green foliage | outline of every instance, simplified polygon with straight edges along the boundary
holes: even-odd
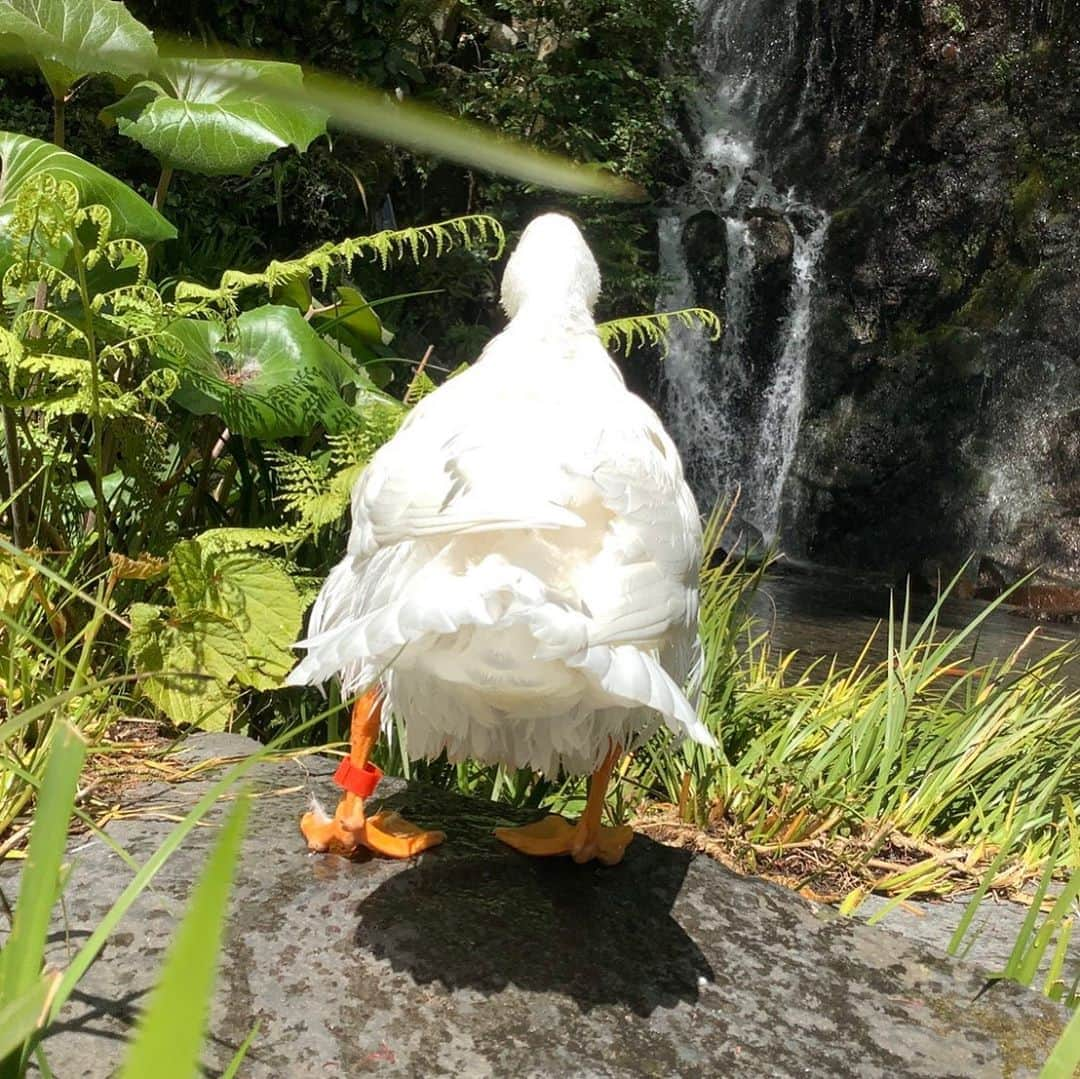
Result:
[[[299,258],[272,262],[261,272],[225,271],[216,290],[190,283],[181,283],[177,289],[178,297],[212,302],[227,308],[234,307],[239,296],[248,289],[261,288],[272,294],[300,284],[306,287],[313,278],[325,289],[334,270],[350,272],[358,261],[371,260],[385,271],[393,260],[409,258],[416,264],[427,258],[443,256],[455,248],[480,249],[494,243],[495,249],[489,256],[496,259],[502,254],[505,238],[501,224],[489,215],[474,214],[423,226],[386,230],[367,236],[353,237],[337,243],[327,243]],[[352,302],[359,308],[358,293],[352,292]]]
[[[162,61],[154,71],[154,79],[140,82],[120,101],[104,111],[103,117],[116,122],[120,133],[135,140],[163,163],[176,168],[210,175],[245,174],[276,151],[290,144],[303,153],[314,139],[325,133],[327,112],[304,100],[302,71],[297,65],[255,60],[203,60],[175,59]]]
[[[277,687],[294,662],[290,646],[299,635],[302,611],[300,595],[285,566],[251,551],[206,549],[197,541],[176,543],[170,555],[168,586],[175,604],[170,608],[141,603],[132,606],[129,648],[144,693],[176,723],[223,730],[230,724],[239,686],[264,690]]]
[[[960,6],[954,3],[947,3],[942,8],[940,14],[941,21],[952,33],[961,34],[966,33],[967,27],[966,20]]]
[[[344,387],[359,386],[375,391],[370,379],[347,362],[342,355],[323,340],[295,308],[267,305],[243,313],[230,325],[205,320],[185,319],[170,323],[167,332],[177,352],[159,356],[180,379],[174,400],[195,415],[220,415],[232,433],[267,440],[310,433],[316,422],[335,434],[359,422],[342,394]]]
[[[123,5],[109,0],[0,0],[0,34],[14,35],[39,65],[55,98],[62,98],[81,76],[97,73],[125,76],[146,71],[156,58],[156,50],[151,32],[133,17]]]
[[[104,205],[108,207],[110,236],[131,238],[149,246],[177,235],[174,227],[120,181],[83,160],[48,143],[19,134],[0,131],[0,275],[8,269],[17,254],[32,253],[34,257],[58,267],[70,252],[70,235],[63,225],[76,206]],[[34,222],[34,216],[46,215],[46,220]]]
[[[792,680],[786,675],[792,656],[774,661],[747,619],[743,592],[754,587],[756,577],[730,561],[703,572],[702,629],[705,651],[704,718],[723,746],[719,755],[690,744],[677,751],[666,744],[642,750],[640,783],[661,786],[668,801],[680,805],[689,821],[722,821],[757,856],[817,840],[822,851],[834,843],[849,874],[891,836],[973,850],[1008,846],[1008,873],[1021,881],[1050,854],[1056,871],[1080,859],[1080,831],[1056,824],[1055,806],[1080,780],[1080,695],[1062,685],[1061,672],[1072,656],[1065,649],[1025,668],[1018,653],[977,669],[964,665],[964,649],[994,608],[987,607],[959,632],[940,633],[937,620],[948,589],[921,624],[913,625],[906,610],[887,624],[888,660],[879,666],[817,667]],[[925,855],[895,873],[866,872],[867,886],[895,896],[947,892],[972,879],[937,855]]]
[[[705,308],[694,307],[673,311],[617,319],[598,324],[597,330],[604,345],[612,351],[621,351],[628,357],[636,347],[645,346],[659,347],[666,356],[673,321],[677,321],[687,328],[702,326],[707,332],[711,341],[718,341],[723,334],[722,324],[715,313]]]
[[[239,856],[250,804],[247,798],[241,798],[230,811],[172,942],[160,979],[140,1020],[120,1074],[122,1079],[138,1079],[151,1074],[166,1079],[185,1079],[198,1074],[216,976],[229,895]]]

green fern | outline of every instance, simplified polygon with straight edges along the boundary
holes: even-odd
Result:
[[[673,321],[677,321],[688,328],[699,325],[708,331],[710,340],[719,340],[723,331],[722,323],[713,311],[698,306],[679,310],[617,319],[598,324],[597,330],[604,345],[612,351],[621,351],[628,357],[636,346],[650,345],[660,347],[663,356],[667,354]]]
[[[498,257],[504,248],[505,235],[499,221],[487,215],[478,214],[464,216],[433,224],[397,230],[386,230],[372,235],[347,239],[337,244],[327,243],[298,259],[270,262],[263,271],[254,273],[230,270],[224,272],[216,289],[190,282],[178,282],[175,291],[177,303],[216,306],[231,313],[237,311],[237,297],[247,289],[258,288],[274,293],[297,281],[306,282],[316,278],[321,288],[326,288],[332,271],[339,270],[348,273],[357,259],[372,259],[385,270],[391,261],[411,257],[415,264],[428,257],[438,257],[456,247],[473,248],[494,243],[496,248],[492,257]]]

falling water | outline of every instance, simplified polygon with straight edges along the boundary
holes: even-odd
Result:
[[[691,180],[660,223],[660,259],[666,287],[658,302],[665,308],[702,302],[686,242],[687,222],[705,210],[723,219],[726,241],[726,272],[723,282],[709,282],[709,291],[723,298],[724,335],[719,345],[710,344],[703,333],[687,330],[676,333],[665,368],[665,411],[701,503],[707,506],[740,487],[742,517],[769,541],[783,533],[783,492],[796,450],[809,348],[814,277],[828,226],[824,212],[801,201],[792,190],[778,191],[769,177],[767,160],[756,144],[770,87],[769,69],[782,63],[791,47],[794,0],[700,0],[697,56],[702,86],[695,104],[697,145]],[[775,341],[754,340],[752,326],[758,266],[751,217],[764,212],[782,220],[791,234],[790,283]]]

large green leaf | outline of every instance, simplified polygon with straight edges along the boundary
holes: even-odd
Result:
[[[202,60],[185,59],[164,61],[152,80],[138,84],[123,100],[103,112],[105,117],[115,119],[121,133],[135,140],[161,160],[175,168],[212,175],[246,173],[277,150],[290,145],[303,152],[313,139],[326,132],[327,111],[304,100],[301,67],[286,63],[242,59]]]
[[[0,0],[0,34],[9,34],[19,39],[25,49],[39,64],[55,97],[62,97],[80,76],[102,72],[123,77],[148,72],[156,60],[156,50],[151,32],[128,12],[123,3],[112,0]]]
[[[176,229],[127,185],[78,157],[46,142],[23,135],[0,131],[0,276],[11,265],[12,257],[11,220],[19,192],[27,183],[44,174],[70,182],[78,192],[80,205],[103,204],[111,211],[112,236],[131,238],[149,244],[175,237]],[[53,263],[60,265],[67,252],[57,250]]]
[[[130,612],[131,630],[129,645],[143,692],[175,722],[215,730],[225,729],[231,718],[235,694],[227,683],[246,660],[244,641],[237,627],[229,620],[209,611],[195,611],[186,615],[173,615],[159,607],[142,603],[133,605]]]
[[[300,632],[304,605],[294,582],[287,572],[270,557],[248,550],[206,551],[198,541],[180,541],[171,550],[169,585],[181,617],[208,612],[229,622],[238,632],[242,641],[244,654],[243,662],[232,667],[228,674],[239,682],[260,689],[278,688],[296,660],[289,648]]]
[[[194,414],[219,414],[234,433],[266,440],[309,433],[320,424],[333,434],[356,425],[355,415],[340,393],[347,384],[374,389],[366,375],[352,368],[337,351],[321,339],[295,308],[268,304],[240,315],[235,324],[235,336],[229,337],[221,324],[198,320],[178,320],[168,328],[184,350],[183,360],[162,356],[161,361],[175,367],[182,383],[172,399]]]
[[[296,662],[290,647],[300,634],[304,606],[294,581],[283,568],[265,556],[251,551],[235,551],[206,557],[210,568],[210,592],[208,597],[210,609],[229,619],[238,627],[245,644],[246,664],[236,672],[237,681],[264,690],[280,687],[285,676]]]

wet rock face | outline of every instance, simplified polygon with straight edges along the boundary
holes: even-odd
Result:
[[[1080,580],[1080,445],[1076,417],[1080,402],[1080,18],[1068,4],[1042,22],[999,0],[961,12],[939,3],[825,3],[799,6],[798,46],[787,59],[768,127],[769,152],[782,178],[828,208],[832,218],[818,278],[803,422],[787,496],[796,516],[784,546],[817,561],[903,571],[930,557],[954,568],[974,553],[1020,569],[1043,565],[1049,574]]]
[[[761,376],[775,364],[778,343],[778,329],[788,312],[787,302],[791,287],[794,238],[791,227],[780,212],[769,207],[751,206],[741,213],[747,228],[752,257],[747,335],[751,369]],[[725,219],[714,210],[700,210],[687,219],[684,231],[684,243],[697,302],[715,311],[723,311],[729,271],[728,258],[728,242]]]
[[[724,283],[727,277],[727,242],[724,218],[712,210],[702,210],[690,217],[685,226],[684,236],[695,294],[703,305],[713,310],[723,310]]]

